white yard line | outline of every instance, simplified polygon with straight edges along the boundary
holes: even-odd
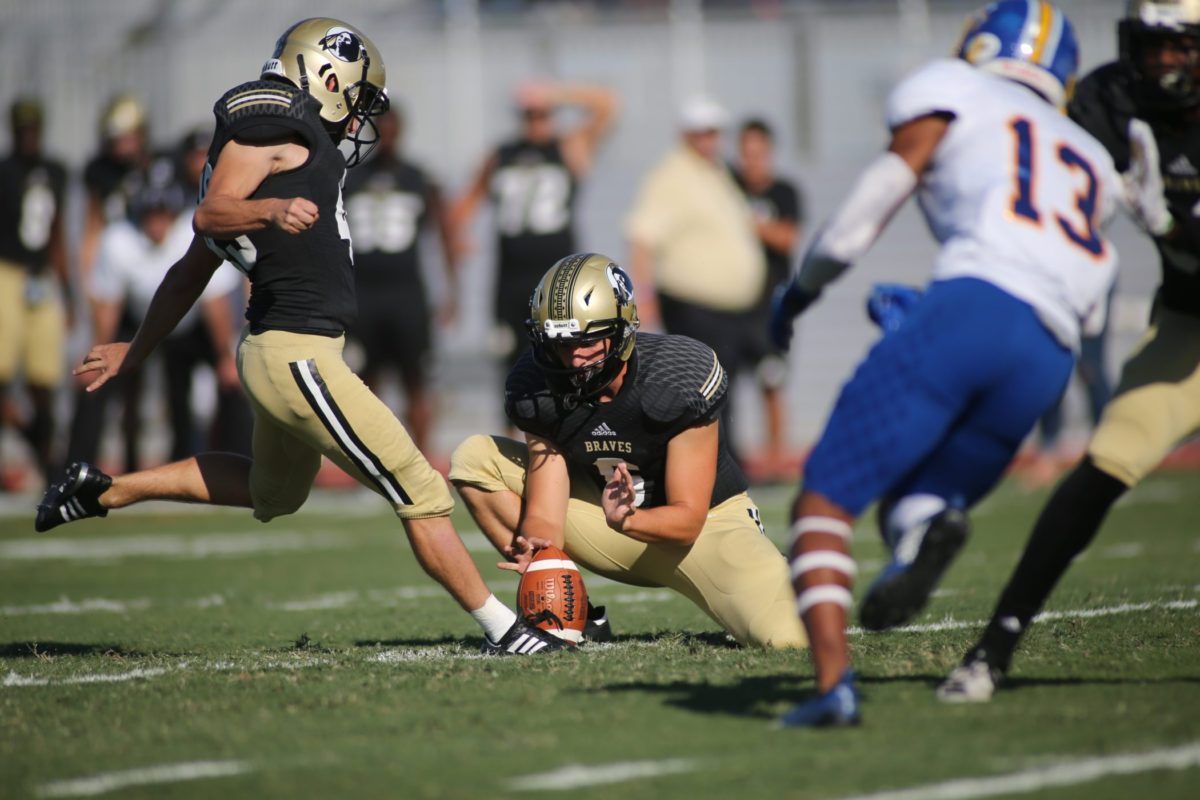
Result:
[[[507,788],[519,791],[562,790],[619,783],[632,780],[679,774],[694,771],[702,767],[696,759],[686,758],[629,761],[597,765],[570,764],[551,771],[515,777],[507,780]]]
[[[49,782],[38,787],[37,794],[42,797],[76,797],[93,796],[131,787],[161,784],[235,776],[247,773],[254,769],[245,761],[228,760],[224,761],[200,761],[165,764]]]
[[[1200,766],[1200,742],[1179,747],[1136,753],[1080,759],[996,776],[960,779],[897,790],[852,796],[841,800],[972,800],[997,796],[1034,792],[1049,788],[1075,785],[1090,782],[1112,775],[1130,775],[1148,771],[1169,769],[1178,770]]]
[[[133,610],[144,610],[152,604],[148,598],[141,598],[125,600],[116,600],[104,598],[90,598],[74,601],[64,596],[50,603],[21,606],[0,606],[0,616],[20,616],[46,614],[76,614],[98,612],[123,613]]]
[[[117,673],[87,673],[63,676],[25,675],[12,671],[0,679],[0,688],[10,688],[112,683],[154,678],[173,672],[206,672],[299,670],[336,664],[371,663],[397,664],[480,658],[480,655],[458,645],[418,648],[396,648],[378,652],[351,653],[347,656],[299,657],[290,660],[276,656],[260,661],[231,661],[211,662],[183,660],[172,666],[135,669]],[[1035,622],[1068,619],[1083,619],[1150,611],[1182,611],[1193,610],[1200,606],[1200,600],[1191,599],[1126,604],[1107,607],[1046,612],[1035,618]],[[921,633],[982,627],[985,620],[967,621],[948,619],[941,622],[897,628],[893,633]],[[587,652],[599,652],[657,646],[652,642],[618,642],[588,645]],[[862,628],[850,628],[849,633],[854,636],[866,633]]]
[[[218,533],[195,535],[161,534],[112,537],[18,539],[0,542],[0,560],[61,560],[112,561],[130,557],[162,557],[174,559],[199,559],[215,557],[234,557],[274,552],[317,550],[344,548],[356,543],[356,537],[344,533],[280,531],[271,533]]]
[[[1067,619],[1085,619],[1153,610],[1191,610],[1200,606],[1200,601],[1192,600],[1162,601],[1126,604],[1090,609],[1081,609],[1043,612],[1033,619],[1034,623]],[[981,627],[987,624],[987,620],[968,621],[948,619],[941,622],[904,626],[885,633],[917,633],[936,632]],[[854,627],[847,630],[852,635],[860,635],[869,632],[861,628]]]
[[[81,675],[56,678],[29,676],[23,676],[11,670],[0,682],[0,686],[5,688],[12,687],[59,685],[114,683],[158,677],[168,672],[166,668],[137,668],[123,673],[86,673]]]

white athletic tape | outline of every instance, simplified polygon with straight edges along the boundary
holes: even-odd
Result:
[[[578,571],[577,567],[573,561],[564,559],[547,559],[540,561],[534,561],[528,565],[526,572],[534,572],[548,570],[559,570]]]
[[[793,543],[801,536],[807,533],[823,533],[836,535],[848,541],[852,538],[853,530],[851,524],[837,518],[820,516],[808,516],[799,518],[792,526],[791,531],[793,538]]]
[[[552,628],[553,629],[543,629],[548,633],[559,638],[572,643],[577,644],[582,640],[582,631],[568,628],[560,630]]]
[[[805,589],[798,597],[796,601],[797,613],[802,616],[815,605],[827,603],[834,603],[848,610],[853,603],[852,593],[847,589],[836,585],[823,585]]]
[[[850,578],[854,578],[857,574],[858,570],[853,558],[846,554],[834,551],[824,550],[806,553],[794,559],[791,563],[791,576],[794,580],[804,573],[816,569],[830,569],[840,572]]]

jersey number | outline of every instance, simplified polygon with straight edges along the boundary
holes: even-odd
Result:
[[[347,202],[353,232],[360,252],[378,252],[393,254],[405,252],[413,247],[418,231],[420,218],[425,206],[423,198],[417,194],[396,192],[378,192],[366,191],[351,196]]]
[[[565,228],[569,221],[570,177],[562,166],[544,164],[535,166],[517,166],[501,168],[495,175],[493,184],[496,195],[497,227],[504,236],[515,236],[523,233],[536,234],[548,234],[557,232]]]
[[[1083,220],[1083,233],[1069,219],[1056,212],[1055,219],[1063,235],[1074,244],[1095,257],[1103,256],[1104,244],[1096,229],[1098,184],[1094,169],[1088,161],[1074,149],[1060,142],[1055,149],[1060,163],[1072,172],[1082,172],[1086,182],[1084,189],[1075,193],[1075,205]],[[1015,139],[1015,183],[1011,206],[1012,213],[1036,224],[1041,224],[1041,215],[1034,202],[1033,191],[1036,181],[1036,167],[1034,131],[1033,123],[1027,118],[1017,117],[1009,124]]]
[[[619,458],[609,457],[602,457],[595,460],[595,466],[605,483],[611,482],[617,465],[624,463],[628,469],[633,479],[635,491],[635,507],[640,507],[645,500],[645,484],[638,467]]]

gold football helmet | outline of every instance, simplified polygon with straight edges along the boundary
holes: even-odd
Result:
[[[1136,79],[1137,102],[1151,110],[1166,110],[1189,108],[1200,104],[1200,0],[1130,0],[1126,17],[1118,23],[1120,60]],[[1147,58],[1150,52],[1155,49],[1172,48],[1178,55],[1171,64],[1152,63],[1158,59]]]
[[[262,75],[286,79],[317,100],[321,104],[320,116],[336,141],[349,143],[349,149],[345,150],[347,165],[351,167],[361,162],[375,145],[378,135],[373,118],[385,112],[389,106],[384,62],[375,45],[358,29],[333,18],[310,18],[294,24],[279,37],[272,56],[263,66]]]
[[[99,133],[102,140],[109,140],[145,129],[147,125],[147,113],[144,105],[135,97],[129,94],[117,94],[110,99],[101,112],[99,120]]]
[[[535,361],[546,375],[548,385],[555,394],[577,401],[593,398],[613,381],[634,352],[635,338],[639,323],[631,279],[620,266],[607,256],[593,253],[581,253],[568,256],[556,262],[538,283],[530,298],[530,317],[526,322]],[[603,339],[611,340],[603,358],[579,368],[568,366],[561,347],[591,343]]]

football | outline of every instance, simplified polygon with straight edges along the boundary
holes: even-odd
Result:
[[[560,548],[549,546],[538,551],[522,577],[518,591],[517,606],[522,617],[530,624],[547,631],[573,645],[580,641],[586,622],[588,602],[581,574],[576,566]]]

